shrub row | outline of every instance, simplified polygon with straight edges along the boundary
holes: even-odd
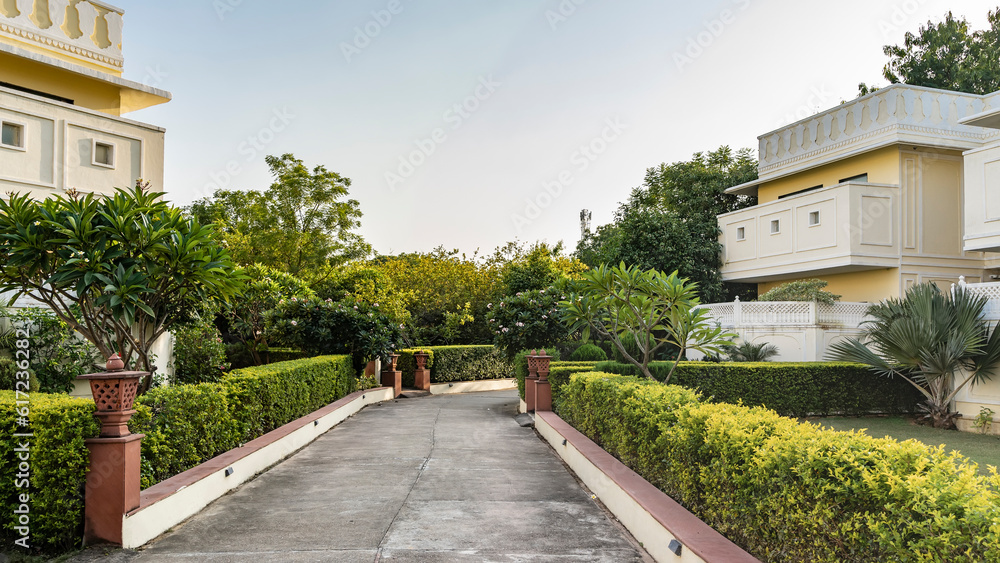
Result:
[[[427,367],[432,368],[434,361],[434,353],[433,348],[412,348],[410,349],[401,349],[396,351],[399,356],[397,363],[397,369],[402,372],[401,379],[403,387],[412,387],[415,382],[415,376],[416,364],[415,353],[422,352],[428,354]]]
[[[461,346],[438,346],[397,350],[399,357],[396,368],[402,371],[402,384],[407,387],[414,385],[414,372],[416,368],[414,354],[420,350],[430,355],[428,362],[431,372],[431,383],[440,383],[458,381],[470,381],[508,378],[513,376],[514,368],[511,362],[497,349],[491,345],[465,345]]]
[[[762,560],[801,562],[920,561],[1000,561],[1000,528],[995,521],[1000,509],[1000,476],[978,477],[975,465],[959,455],[912,440],[903,442],[850,432],[835,432],[785,418],[766,408],[702,402],[694,391],[686,388],[602,373],[576,374],[564,388],[559,415],[713,527]]]
[[[324,406],[354,391],[357,385],[350,356],[323,356],[235,370],[218,382],[176,386],[154,389],[137,399],[136,412],[129,425],[131,432],[145,434],[142,444],[142,488],[147,487],[186,470]]]
[[[21,503],[16,500],[20,494],[29,493],[29,510],[30,546],[32,550],[59,553],[79,547],[83,532],[85,476],[90,456],[83,440],[99,435],[99,422],[92,416],[95,408],[92,400],[73,398],[63,394],[31,393],[29,411],[30,427],[22,427],[16,422],[20,415],[14,391],[0,391],[0,425],[3,429],[4,439],[0,441],[0,494],[3,525],[0,532],[5,549],[13,547],[15,540],[21,537],[13,528],[19,525],[15,511]],[[30,489],[17,488],[21,452],[14,450],[24,443],[28,443]],[[15,437],[12,433],[32,433],[32,438]]]
[[[840,363],[787,363],[783,362],[741,363],[681,362],[673,373],[671,383],[699,390],[707,398],[715,402],[741,403],[751,406],[765,406],[787,416],[805,416],[839,414],[856,415],[875,413],[913,413],[922,398],[918,391],[902,379],[890,379],[876,375],[860,364]],[[625,375],[639,375],[638,369],[632,364],[608,362],[596,364],[595,371]],[[671,362],[652,362],[649,367],[654,377],[662,381],[670,370]]]

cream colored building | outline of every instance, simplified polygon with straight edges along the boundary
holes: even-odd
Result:
[[[873,302],[901,294],[914,283],[933,282],[946,289],[963,275],[970,282],[982,281],[998,273],[996,254],[980,252],[989,248],[971,245],[963,237],[963,212],[971,205],[965,197],[963,154],[997,143],[1000,132],[966,123],[967,118],[1000,108],[1000,97],[974,95],[902,85],[894,85],[759,137],[760,149],[759,180],[731,188],[728,192],[757,195],[758,206],[719,216],[723,249],[722,279],[733,282],[756,283],[761,293],[790,280],[816,277],[829,282],[829,290],[852,302]]]
[[[96,0],[8,0],[0,3],[0,192],[29,192],[40,199],[72,187],[85,192],[109,193],[116,187],[131,187],[139,177],[151,182],[154,188],[163,190],[164,129],[124,118],[122,114],[169,101],[170,93],[121,78],[124,62],[122,52],[123,10]]]
[[[822,360],[829,345],[843,337],[857,334],[858,306],[900,296],[914,283],[933,282],[946,291],[954,284],[967,281],[973,289],[991,297],[989,320],[1000,321],[1000,284],[988,283],[1000,277],[1000,92],[984,96],[903,85],[893,85],[759,137],[759,180],[730,188],[729,193],[757,195],[758,205],[719,216],[723,254],[722,276],[725,281],[757,284],[760,294],[791,280],[814,278],[827,280],[829,290],[843,296],[836,308],[857,317],[832,323],[818,318],[815,312],[807,321],[779,318],[790,307],[811,304],[753,303],[764,320],[729,324],[751,341],[778,342],[784,359]],[[962,390],[954,407],[963,414],[958,426],[967,431],[982,406],[1000,413],[1000,373],[992,381]],[[710,305],[713,315],[725,323],[731,303]]]
[[[115,188],[130,188],[139,178],[151,182],[153,189],[163,190],[164,150],[164,128],[127,119],[123,114],[170,101],[170,93],[122,78],[123,10],[96,0],[0,0],[0,193],[29,193],[37,199],[64,194],[64,189],[75,188],[81,192],[112,193]],[[162,374],[172,351],[169,336],[157,342],[157,363]],[[15,306],[38,306],[31,299],[21,298]],[[77,394],[90,396],[89,390],[78,385]]]

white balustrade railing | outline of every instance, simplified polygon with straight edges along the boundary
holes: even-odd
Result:
[[[974,294],[986,297],[987,299],[984,315],[985,320],[992,321],[1000,321],[1000,282],[978,283],[969,284],[965,282],[964,276],[962,276],[958,285],[965,288],[968,291]]]
[[[837,302],[832,305],[810,302],[741,302],[737,300],[731,303],[706,304],[699,307],[708,310],[715,321],[724,327],[757,326],[837,326],[851,328],[858,328],[867,318],[868,303]]]
[[[20,40],[38,43],[49,49],[55,49],[79,57],[84,57],[118,69],[122,69],[123,10],[96,0],[83,0],[74,4],[69,0],[49,0],[43,3],[32,0],[15,0],[14,4],[0,2],[0,33],[16,37]]]
[[[895,127],[909,131],[922,131],[935,130],[936,134],[982,141],[987,133],[981,128],[959,124],[960,119],[997,107],[1000,98],[994,95],[985,96],[903,85],[892,85],[867,96],[845,103],[794,124],[759,137],[759,170],[762,175],[806,155],[853,140],[863,140],[888,127]]]

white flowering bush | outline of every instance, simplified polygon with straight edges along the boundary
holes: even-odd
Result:
[[[552,288],[544,290],[521,292],[488,305],[489,313],[486,320],[494,336],[494,345],[503,350],[510,358],[522,350],[550,346],[556,342],[566,340],[571,336],[567,326],[562,322],[558,304],[562,296]]]

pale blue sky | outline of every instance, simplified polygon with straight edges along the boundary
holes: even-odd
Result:
[[[352,179],[351,193],[364,211],[362,234],[382,253],[429,250],[438,245],[485,253],[511,239],[563,241],[572,249],[579,239],[579,210],[592,209],[595,226],[611,221],[616,205],[641,183],[647,168],[725,145],[756,148],[756,136],[856,95],[858,81],[879,83],[883,44],[901,42],[904,32],[951,9],[983,28],[986,12],[1000,0],[844,0],[836,3],[795,0],[719,0],[694,3],[645,0],[371,0],[335,1],[176,0],[169,2],[115,0],[125,11],[126,77],[173,92],[174,101],[127,116],[167,128],[165,188],[171,201],[185,205],[221,186],[231,189],[264,189],[271,183],[263,155],[291,152],[311,166],[321,164]]]

